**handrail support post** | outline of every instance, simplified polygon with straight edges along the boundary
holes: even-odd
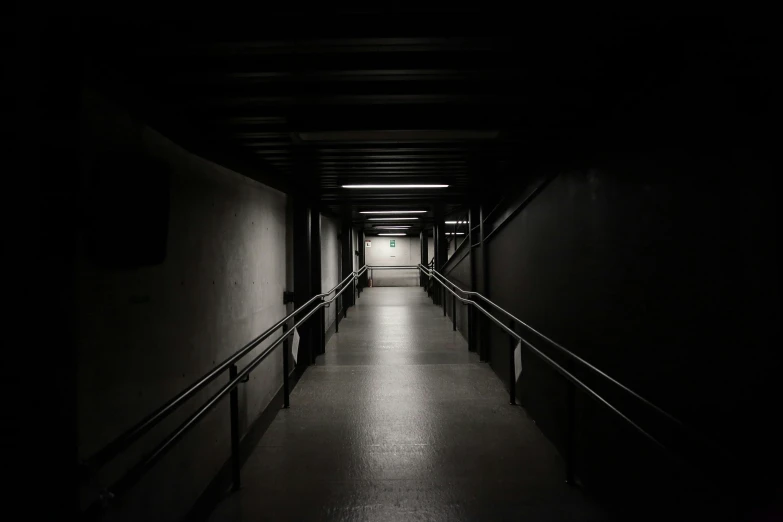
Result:
[[[290,408],[289,373],[289,341],[287,337],[283,342],[283,408],[286,409]],[[283,330],[284,336],[288,331],[288,325],[284,323],[283,326]]]
[[[326,307],[321,307],[321,331],[318,337],[317,337],[320,341],[321,349],[321,353],[325,353],[326,343],[326,333],[325,335],[327,320],[327,316]],[[315,358],[313,355],[313,365],[315,362]],[[338,305],[335,301],[335,307]],[[340,314],[336,314],[336,316]]]
[[[232,466],[232,491],[239,491],[241,487],[241,467],[240,444],[239,421],[238,385],[230,392],[230,420],[231,442],[231,450],[232,454],[231,458]],[[232,382],[237,376],[237,365],[231,364],[229,371],[229,378]]]
[[[576,397],[576,388],[573,382],[567,379],[567,406],[566,410],[567,418],[566,449],[566,483],[570,485],[575,485],[574,459],[576,419],[575,403]],[[568,370],[573,371],[572,365],[569,364]]]
[[[441,285],[441,291],[440,304],[442,305],[443,309],[443,315],[445,318],[447,314],[446,305],[446,290],[444,285]]]
[[[451,304],[452,312],[452,326],[453,331],[456,331],[456,298],[453,293],[452,296]]]
[[[511,336],[510,341],[508,362],[509,366],[509,403],[512,405],[516,405],[516,382],[515,359],[514,354],[517,342],[515,338]],[[509,326],[512,331],[516,331],[514,322],[510,320]]]

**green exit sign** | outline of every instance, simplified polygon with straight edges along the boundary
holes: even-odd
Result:
[[[390,247],[394,248],[395,246],[395,241],[396,240],[392,239],[390,241]]]

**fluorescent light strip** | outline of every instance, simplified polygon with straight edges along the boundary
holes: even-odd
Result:
[[[406,236],[406,234],[404,233],[380,233],[377,235],[382,236]]]
[[[368,220],[377,221],[387,221],[391,220],[392,221],[413,220],[417,220],[420,218],[416,217],[379,217],[377,218],[368,218]]]
[[[408,189],[431,188],[448,188],[450,185],[432,184],[359,184],[357,185],[342,185],[342,188],[353,189]]]
[[[445,221],[445,224],[463,224],[467,223],[467,221]]]
[[[426,213],[426,210],[390,210],[382,211],[360,211],[360,214],[413,214]]]
[[[466,234],[461,232],[455,233],[451,233],[447,232],[444,234],[449,235],[464,235]]]

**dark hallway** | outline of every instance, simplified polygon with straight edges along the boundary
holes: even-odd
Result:
[[[571,488],[564,482],[562,462],[554,448],[521,409],[510,407],[502,384],[476,355],[468,352],[466,342],[419,287],[395,288],[367,288],[314,367],[310,367],[291,395],[292,408],[279,413],[243,468],[243,489],[218,505],[210,521],[301,520],[323,521],[492,520],[581,521],[606,520],[599,509],[577,489]]]
[[[26,487],[31,498],[7,505],[55,509],[54,520],[176,522],[235,520],[564,520],[765,522],[783,518],[783,426],[777,418],[781,400],[779,199],[772,78],[778,61],[772,17],[576,16],[539,17],[477,5],[333,7],[254,4],[245,12],[218,5],[171,10],[162,4],[119,14],[61,7],[49,17],[33,11],[2,20],[17,38],[8,76],[19,95],[10,99],[16,166],[6,165],[6,280],[11,329],[7,334],[7,423],[16,438],[5,449],[24,462],[6,478]]]

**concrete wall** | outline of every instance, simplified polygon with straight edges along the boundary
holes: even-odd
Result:
[[[120,269],[101,268],[87,255],[85,245],[80,245],[77,265],[78,307],[78,456],[87,457],[176,394],[286,314],[281,298],[290,274],[286,260],[291,238],[287,234],[285,195],[194,155],[134,119],[90,90],[84,96],[82,164],[86,187],[96,183],[95,179],[114,176],[121,166],[133,158],[148,157],[165,166],[170,174],[170,207],[165,259],[160,264]],[[226,399],[177,445],[123,501],[119,520],[180,520],[229,457],[229,407]],[[240,388],[240,420],[243,433],[264,408],[282,384],[280,356],[272,356],[252,373],[249,382]],[[227,375],[191,399],[184,408],[145,437],[115,465],[104,470],[98,478],[107,485],[138,456],[147,451],[228,379]],[[101,214],[89,216],[88,220],[102,220]],[[263,343],[250,356],[258,353],[269,343]],[[147,210],[141,205],[137,208],[140,215]]]
[[[765,186],[766,166],[733,159],[662,154],[654,160],[612,162],[600,168],[563,172],[489,241],[490,297],[500,305],[723,446],[753,470],[740,473],[712,452],[693,469],[716,463],[722,472],[697,475],[663,453],[605,408],[582,393],[577,393],[577,473],[588,487],[637,506],[654,499],[679,498],[720,510],[720,486],[734,494],[744,481],[760,477],[777,467],[753,463],[780,462],[781,429],[775,417],[775,368],[781,367],[776,330],[779,320],[779,257],[775,195]],[[566,434],[566,387],[562,378],[528,351],[523,351],[523,374],[517,390],[520,401],[544,432],[562,449]],[[671,427],[609,386],[597,388],[663,440],[671,442]],[[508,337],[495,328],[491,357],[499,377],[506,383]],[[698,445],[681,447],[687,458],[698,458]]]
[[[341,252],[341,245],[338,237],[340,232],[340,225],[338,221],[321,214],[321,283],[322,293],[330,290],[340,282]],[[327,331],[335,321],[338,307],[336,302],[326,309],[326,323],[325,327]]]
[[[365,249],[366,261],[367,265],[386,266],[416,266],[420,261],[420,241],[418,237],[400,236],[396,237],[386,236],[367,236],[365,240],[370,240],[372,246]],[[372,271],[373,286],[418,286],[419,282],[418,275],[418,270],[413,269],[409,270],[376,270]],[[390,247],[390,240],[395,240],[395,248]]]
[[[447,236],[448,243],[447,254],[447,259],[450,259],[466,236]]]

